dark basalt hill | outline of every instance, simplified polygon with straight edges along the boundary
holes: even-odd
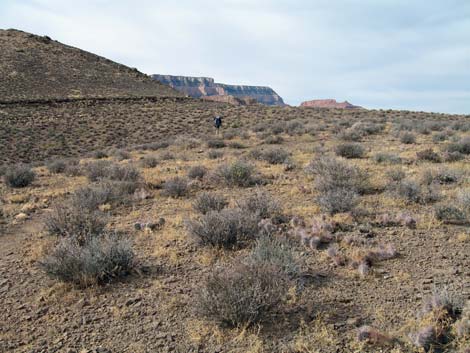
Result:
[[[145,97],[182,96],[179,92],[154,80],[148,76],[136,70],[91,53],[61,43],[46,36],[40,36],[13,29],[0,30],[0,102],[49,99],[113,97]]]

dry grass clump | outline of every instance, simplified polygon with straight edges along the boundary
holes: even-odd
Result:
[[[131,159],[131,155],[128,151],[121,149],[117,149],[119,150],[114,151],[113,156],[119,161],[121,161]]]
[[[449,348],[449,344],[452,340],[452,326],[460,314],[461,310],[449,296],[446,291],[439,292],[435,291],[431,296],[424,300],[422,310],[418,317],[417,328],[415,332],[408,333],[409,338],[412,344],[426,351],[440,351],[445,347]]]
[[[12,165],[5,167],[3,174],[4,181],[6,185],[12,188],[21,188],[29,186],[35,179],[37,174],[32,170],[30,166],[22,164],[18,164],[16,165]]]

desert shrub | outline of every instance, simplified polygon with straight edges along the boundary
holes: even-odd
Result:
[[[302,123],[299,121],[291,121],[287,123],[285,130],[286,133],[290,135],[301,134],[302,134],[306,131],[305,130]]]
[[[210,159],[217,159],[222,157],[223,156],[223,152],[221,151],[214,150],[210,150],[208,153],[209,160]]]
[[[433,184],[422,187],[416,182],[412,180],[403,180],[397,184],[391,186],[391,190],[393,190],[397,196],[403,199],[408,202],[415,203],[425,204],[434,202],[440,200],[440,195],[439,190],[436,185]]]
[[[452,143],[447,146],[447,150],[450,152],[458,152],[465,155],[469,155],[470,153],[470,137],[465,137],[456,142]]]
[[[239,263],[216,269],[210,274],[197,298],[197,306],[199,313],[205,317],[216,321],[223,325],[232,326],[247,326],[259,322],[275,311],[277,307],[282,301],[286,294],[289,286],[288,278],[275,266],[253,262],[249,263]]]
[[[6,185],[12,188],[21,188],[29,186],[35,179],[36,175],[32,169],[28,165],[18,164],[16,165],[6,166],[3,177]]]
[[[467,190],[460,191],[457,198],[457,202],[460,208],[466,213],[468,218],[470,219],[470,190],[467,189]]]
[[[237,202],[238,207],[243,210],[250,214],[255,215],[258,219],[272,218],[281,215],[281,209],[279,203],[275,200],[274,200],[270,194],[259,189],[252,193],[246,197]]]
[[[220,211],[225,208],[228,204],[228,202],[224,196],[222,195],[204,192],[199,195],[198,196],[193,204],[194,209],[202,214],[205,214],[211,211]]]
[[[234,186],[245,187],[253,185],[257,183],[257,181],[254,176],[255,169],[252,165],[245,162],[241,160],[239,160],[229,164],[223,165],[219,167],[216,171],[216,176],[226,184],[230,186]]]
[[[146,168],[155,168],[158,164],[158,159],[156,156],[148,155],[150,156],[146,156],[141,159],[140,162],[141,167]]]
[[[380,152],[374,155],[374,159],[376,163],[399,164],[402,162],[402,161],[400,157],[396,155],[387,153]]]
[[[299,261],[296,257],[292,246],[288,241],[277,237],[263,235],[257,239],[255,246],[248,257],[248,261],[254,262],[255,264],[259,264],[271,266],[277,268],[284,273],[290,278],[297,278],[300,274],[300,266]]]
[[[77,197],[60,204],[55,205],[52,210],[45,218],[45,229],[49,234],[64,237],[75,237],[78,241],[82,241],[88,236],[95,236],[102,233],[107,223],[107,219],[105,214],[96,209],[96,204],[93,204],[93,200],[82,194]]]
[[[387,171],[386,174],[387,179],[393,183],[397,183],[401,181],[406,177],[406,173],[401,169],[391,169]]]
[[[121,161],[126,160],[131,158],[131,154],[127,151],[126,150],[118,149],[113,154],[115,158],[119,161]]]
[[[444,162],[456,162],[461,160],[465,158],[465,156],[461,153],[457,151],[453,152],[445,151],[442,156]]]
[[[108,155],[105,151],[99,150],[92,152],[92,158],[99,159],[107,158],[108,156]]]
[[[261,159],[271,164],[281,164],[285,163],[289,160],[290,154],[289,152],[281,148],[273,148],[262,152],[260,158]]]
[[[108,172],[108,170],[112,164],[110,161],[100,160],[85,165],[84,168],[85,173],[90,181],[93,182],[97,181],[106,177]]]
[[[364,156],[365,151],[362,145],[355,143],[343,143],[345,144],[341,144],[336,147],[335,151],[337,155],[346,158],[360,158]]]
[[[438,205],[435,209],[435,215],[437,219],[447,224],[461,224],[466,221],[466,217],[464,212],[460,209],[452,205]]]
[[[241,143],[237,141],[233,141],[228,144],[228,147],[235,149],[243,149],[247,147]]]
[[[163,152],[160,156],[160,159],[163,160],[174,160],[175,158],[174,154],[169,151],[167,151]]]
[[[321,157],[312,161],[307,168],[308,172],[312,173],[315,178],[315,186],[318,192],[317,201],[324,210],[331,213],[344,212],[351,210],[357,204],[359,195],[371,190],[368,174],[355,167],[338,160],[326,157]]]
[[[359,141],[361,140],[363,136],[363,132],[357,130],[357,129],[350,128],[340,132],[338,136],[341,140],[348,141]]]
[[[258,233],[258,222],[257,218],[250,214],[239,209],[223,209],[219,211],[210,211],[201,216],[199,220],[193,220],[188,222],[188,229],[190,234],[196,238],[201,245],[208,245],[216,247],[233,248],[241,245],[248,240],[255,238]]]
[[[229,129],[223,132],[223,139],[225,139],[230,140],[234,138],[238,135],[238,131],[234,129]]]
[[[408,132],[404,132],[400,137],[400,142],[404,143],[405,144],[412,144],[416,143],[416,136],[412,133]]]
[[[419,161],[428,161],[436,163],[440,163],[441,161],[441,157],[435,152],[431,149],[426,149],[416,153],[417,159]]]
[[[445,132],[438,132],[433,135],[432,140],[434,142],[440,142],[448,140],[449,134]]]
[[[424,185],[430,185],[433,183],[446,184],[450,184],[455,183],[459,180],[461,176],[461,172],[457,170],[447,169],[442,168],[440,169],[428,169],[424,170],[421,176],[421,179]]]
[[[278,135],[283,133],[286,129],[286,123],[284,122],[278,122],[274,124],[273,124],[270,130],[271,133],[275,135]]]
[[[187,195],[189,191],[188,179],[179,177],[175,177],[166,181],[165,182],[163,186],[163,194],[167,196],[174,197],[182,197]]]
[[[189,169],[188,173],[188,177],[191,179],[203,179],[203,178],[207,173],[207,168],[203,166],[201,166],[197,165],[199,166],[194,166]]]
[[[277,135],[269,135],[262,141],[267,144],[281,144],[285,141],[284,140],[281,136]]]
[[[46,166],[49,171],[50,172],[55,174],[64,173],[67,167],[67,161],[63,159],[56,159],[54,160],[48,161],[46,164]]]
[[[224,148],[226,145],[224,141],[225,140],[219,139],[211,139],[207,141],[207,147],[210,148]]]
[[[92,285],[99,284],[121,277],[129,273],[134,265],[134,255],[131,244],[128,238],[121,234],[112,233],[108,233],[95,237],[88,237],[86,241],[82,243],[78,241],[76,237],[67,237],[60,240],[58,244],[48,256],[40,263],[40,267],[50,276],[64,282],[69,282],[84,287]]]
[[[145,147],[150,150],[155,151],[157,150],[166,148],[170,146],[169,142],[167,141],[156,141],[158,142],[154,142],[146,144]]]
[[[93,182],[105,179],[116,181],[137,182],[140,178],[140,174],[138,170],[132,166],[128,165],[123,165],[115,164],[109,161],[97,161],[92,163],[87,164],[85,168],[86,174],[89,180]]]

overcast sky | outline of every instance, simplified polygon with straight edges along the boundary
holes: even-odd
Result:
[[[389,108],[470,114],[470,0],[192,0],[136,0],[132,1],[120,0],[73,1],[55,0],[0,0],[0,28],[15,28],[51,37],[64,43],[101,55],[149,74],[154,73],[214,77],[216,82],[270,86],[289,104],[296,105],[305,100],[324,98],[344,100],[369,108]]]

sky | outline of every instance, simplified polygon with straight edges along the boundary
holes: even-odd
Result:
[[[65,0],[0,0],[0,28],[15,28],[41,35],[47,35],[56,40],[100,55],[148,73],[214,77],[220,83],[271,86],[288,104],[297,105],[306,100],[332,98],[374,109],[398,109],[449,113],[470,114],[470,0],[195,0],[94,0],[69,1]]]

